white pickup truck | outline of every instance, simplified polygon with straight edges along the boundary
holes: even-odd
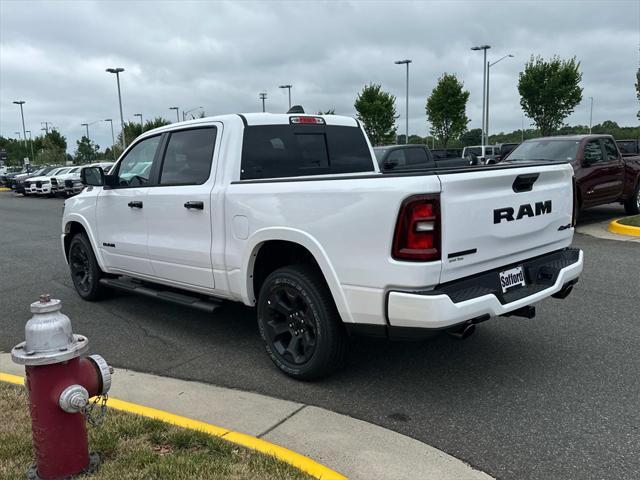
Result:
[[[444,329],[465,338],[477,323],[499,315],[534,316],[533,303],[551,296],[565,298],[577,281],[583,266],[583,252],[570,247],[574,231],[575,208],[572,165],[552,162],[418,170],[381,174],[371,147],[358,120],[349,117],[296,114],[247,114],[218,116],[173,124],[144,133],[124,152],[108,176],[98,166],[83,169],[84,192],[66,201],[62,225],[62,247],[78,294],[86,300],[96,300],[105,289],[116,288],[212,311],[225,299],[256,307],[259,330],[271,359],[284,373],[303,380],[326,375],[340,366],[345,356],[350,332],[396,338],[418,338]]]

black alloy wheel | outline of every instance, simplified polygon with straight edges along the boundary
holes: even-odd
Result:
[[[282,371],[295,379],[308,380],[328,375],[342,367],[346,356],[347,338],[346,332],[330,291],[319,269],[312,265],[291,265],[272,272],[263,282],[257,302],[257,313],[259,330],[267,352],[273,362]]]

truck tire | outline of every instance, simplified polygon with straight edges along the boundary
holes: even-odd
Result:
[[[107,289],[98,282],[104,275],[99,266],[89,240],[84,233],[78,233],[72,239],[69,248],[68,261],[72,280],[75,288],[80,297],[88,301],[94,301],[103,297]]]
[[[635,215],[640,214],[640,179],[633,193],[629,199],[624,203],[626,213],[630,215]]]
[[[260,290],[257,307],[257,317],[260,334],[264,342],[267,353],[278,368],[291,377],[302,380],[309,380],[326,376],[342,367],[346,356],[347,336],[343,325],[330,292],[320,273],[309,265],[294,265],[277,269],[266,278]]]

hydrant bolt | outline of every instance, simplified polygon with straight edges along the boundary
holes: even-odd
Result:
[[[71,385],[62,392],[59,399],[59,405],[61,409],[68,413],[76,413],[81,412],[88,403],[89,399],[89,394],[87,390],[80,385]]]

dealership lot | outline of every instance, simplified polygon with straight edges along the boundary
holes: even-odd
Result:
[[[538,306],[538,316],[532,320],[499,318],[481,325],[475,335],[463,343],[445,336],[418,343],[389,343],[359,338],[352,342],[348,369],[326,380],[304,384],[281,375],[266,359],[251,310],[231,303],[212,316],[203,313],[120,293],[101,303],[83,303],[74,291],[59,247],[62,199],[20,198],[7,191],[0,195],[0,295],[2,307],[0,350],[7,351],[22,339],[29,304],[44,290],[63,300],[63,311],[71,317],[76,331],[89,337],[93,348],[116,366],[239,388],[327,408],[394,429],[435,446],[499,478],[519,479],[578,478],[637,478],[640,474],[640,356],[640,245],[576,235],[574,244],[585,251],[585,270],[573,294],[566,301],[546,301]],[[624,214],[620,206],[608,206],[585,212],[580,222],[589,223]]]

